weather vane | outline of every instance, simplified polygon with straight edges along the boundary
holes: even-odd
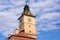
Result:
[[[26,0],[26,5],[29,1],[30,0]]]

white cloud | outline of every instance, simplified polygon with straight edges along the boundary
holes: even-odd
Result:
[[[37,22],[37,25],[39,25],[39,26],[37,26],[37,30],[41,30],[42,31],[43,30],[43,31],[46,31],[46,30],[55,30],[55,29],[60,29],[53,24],[59,23],[56,21],[55,23],[54,20],[56,20],[56,18],[55,17],[57,17],[57,19],[58,19],[58,17],[60,17],[60,13],[59,12],[55,12],[55,10],[58,10],[60,8],[59,4],[56,4],[58,2],[58,0],[29,0],[29,3],[28,3],[31,9],[32,14],[33,14],[37,16],[37,18],[36,19],[37,21],[36,22]],[[5,36],[7,34],[8,35],[10,32],[12,32],[14,29],[18,27],[18,21],[17,18],[18,18],[18,16],[20,16],[23,10],[23,7],[25,5],[26,0],[9,0],[9,1],[6,0],[5,1],[2,1],[2,0],[0,1],[0,27],[1,29],[0,29],[0,32],[3,32]],[[45,25],[45,28],[41,26],[44,26]],[[50,11],[54,11],[54,12],[50,12]],[[37,1],[36,3],[35,1]],[[47,12],[49,12],[47,13]],[[58,20],[60,22],[59,20]],[[45,24],[43,25],[43,24]],[[7,31],[7,30],[9,30]],[[36,15],[37,14],[37,15]],[[37,15],[38,15],[38,16]],[[38,20],[37,19],[38,19]],[[47,19],[47,20],[46,19]],[[39,23],[40,22],[40,23]],[[53,27],[52,27],[53,26]]]
[[[23,9],[23,7],[22,7],[24,5],[25,1],[22,0],[17,0],[17,1],[10,0],[9,2],[10,2],[10,4],[6,3],[7,2],[7,0],[3,3],[3,1],[1,1],[1,3],[0,3],[0,27],[1,29],[0,29],[0,32],[2,32],[4,35],[7,36],[8,34],[12,34],[14,30],[20,26],[18,25],[18,16],[20,16],[22,12]],[[10,4],[13,4],[13,5],[10,5]],[[6,4],[8,4],[7,6]],[[2,5],[2,4],[4,4]],[[12,1],[12,2],[11,1]],[[4,3],[5,3],[5,4]],[[21,5],[22,5],[22,6]],[[8,10],[7,10],[8,9]]]
[[[25,1],[23,0],[10,0],[11,3],[17,6],[18,5],[24,5],[25,3]]]
[[[60,14],[60,13],[54,12],[52,13],[51,13],[40,15],[42,16],[38,19],[40,20],[37,20],[37,30],[46,31],[53,30],[60,29],[60,27],[56,26],[56,24],[60,23],[60,18],[59,20]],[[39,25],[38,23],[39,21]]]
[[[0,12],[0,29],[1,27],[0,32],[1,32],[5,35],[6,35],[6,36],[10,33],[14,30],[16,30],[14,29],[18,27],[18,23],[17,18],[14,14],[13,16],[13,13],[9,12]],[[7,35],[6,34],[7,33]]]
[[[30,5],[31,9],[32,12],[36,14],[40,12],[40,14],[42,14],[48,12],[53,12],[57,10],[59,10],[60,6],[58,3],[57,5],[58,0],[57,1],[55,0],[39,0],[41,1],[31,3]],[[31,6],[31,4],[32,4],[32,5]]]
[[[56,12],[51,13],[43,14],[40,19],[53,19],[55,17],[60,16],[60,13]]]

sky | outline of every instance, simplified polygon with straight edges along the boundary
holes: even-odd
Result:
[[[23,11],[24,5],[25,7],[26,1],[27,1],[28,4],[30,8],[31,13],[35,16],[36,16],[36,20],[35,18],[36,22],[35,21],[36,25],[36,29],[37,35],[37,40],[60,40],[60,0],[28,0],[28,1],[26,0],[0,0],[0,40],[5,40],[8,36],[10,33],[11,35],[14,34],[15,29],[19,27],[19,22],[18,24],[19,20],[18,22],[18,17],[20,17]]]

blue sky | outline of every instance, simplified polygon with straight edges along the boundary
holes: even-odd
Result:
[[[60,34],[59,36],[60,32],[60,0],[28,0],[28,5],[30,6],[30,10],[32,13],[32,14],[36,16],[36,26],[37,36],[37,40],[60,40]],[[18,28],[18,22],[17,18],[22,14],[25,3],[26,5],[26,0],[0,0],[0,40],[5,40],[8,36],[8,34],[13,34],[16,28]]]

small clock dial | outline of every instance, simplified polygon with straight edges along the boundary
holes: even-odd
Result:
[[[28,21],[31,22],[31,19],[29,17]]]

